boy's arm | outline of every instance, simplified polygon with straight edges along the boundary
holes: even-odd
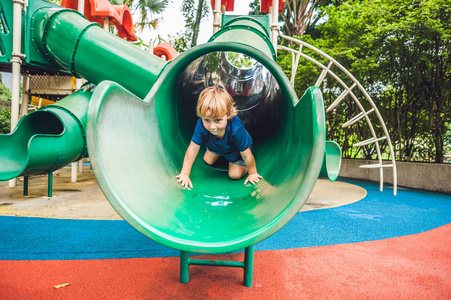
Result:
[[[248,183],[249,182],[253,184],[259,182],[262,177],[262,176],[259,175],[257,171],[255,159],[249,147],[247,149],[240,153],[248,169],[249,177],[245,180],[244,184]]]
[[[191,141],[189,146],[185,154],[183,165],[181,172],[178,176],[175,177],[179,179],[178,182],[183,186],[187,188],[188,187],[193,188],[192,182],[191,182],[190,178],[189,178],[192,166],[199,151],[200,147],[200,146]]]

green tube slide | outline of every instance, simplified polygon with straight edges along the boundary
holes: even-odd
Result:
[[[85,130],[87,119],[87,109],[92,92],[81,90],[58,102],[58,105],[49,105],[22,118],[12,134],[0,135],[0,180],[9,180],[21,175],[27,176],[45,174],[56,170],[87,155],[87,147]]]
[[[82,77],[95,84],[99,84],[103,80],[114,79],[137,95],[143,97],[147,94],[166,62],[131,45],[125,41],[106,32],[98,24],[89,22],[77,12],[41,2],[52,7],[37,9],[34,13],[30,12],[32,22],[29,32],[35,51],[39,53],[48,61],[70,71],[74,76]],[[86,127],[87,117],[87,109],[92,92],[88,90],[78,92],[65,98],[56,105],[47,106],[22,118],[12,134],[0,135],[0,180],[9,180],[21,175],[27,176],[32,175],[45,174],[56,170],[87,155]]]
[[[96,23],[91,23],[83,16],[74,10],[59,8],[46,8],[37,10],[33,15],[30,31],[31,39],[36,50],[48,60],[71,72],[74,76],[83,78],[96,85],[104,80],[111,80],[117,82],[136,95],[143,98],[151,88],[166,62],[160,58],[131,45],[123,39],[112,35],[103,29]]]
[[[136,229],[153,240],[176,249],[202,253],[216,253],[232,251],[250,246],[272,235],[285,225],[300,209],[308,198],[317,180],[326,156],[325,117],[322,95],[318,87],[309,88],[299,100],[286,76],[276,62],[276,53],[269,41],[267,28],[256,18],[246,17],[233,18],[205,44],[192,48],[168,63],[109,34],[77,13],[68,9],[42,8],[34,12],[30,29],[34,48],[48,60],[97,85],[93,91],[82,91],[66,98],[66,104],[48,107],[23,118],[15,132],[2,138],[9,139],[5,144],[0,139],[0,156],[9,158],[9,171],[2,174],[0,180],[23,174],[35,174],[62,164],[64,153],[73,160],[86,153],[86,139],[93,169],[99,184],[109,201],[122,217]],[[239,116],[254,140],[253,151],[262,181],[255,185],[243,184],[244,180],[230,180],[223,166],[210,167],[204,164],[200,152],[192,170],[193,189],[183,189],[174,177],[180,172],[185,152],[191,138],[197,118],[195,108],[198,95],[204,88],[214,84],[221,85],[232,95],[239,111]],[[64,142],[68,147],[64,150],[50,149],[53,142],[63,138],[65,133],[80,142]],[[26,158],[31,156],[44,157],[51,150],[54,155],[44,163]],[[47,127],[37,128],[40,119],[46,119]],[[89,101],[85,139],[86,106]],[[34,146],[41,139],[43,144]]]
[[[320,173],[325,150],[325,117],[322,95],[318,88],[309,88],[299,101],[287,77],[274,60],[274,51],[260,30],[248,30],[249,25],[219,30],[209,43],[190,49],[179,56],[165,68],[143,101],[116,83],[106,81],[99,84],[92,97],[88,115],[88,143],[92,165],[100,186],[113,206],[125,220],[142,233],[154,240],[170,247],[190,252],[215,253],[231,251],[247,247],[269,237],[285,225],[299,210],[308,198]],[[197,97],[202,89],[211,84],[220,84],[230,92],[236,101],[240,117],[254,139],[253,149],[259,172],[265,178],[256,185],[243,185],[244,180],[232,181],[221,168],[212,168],[202,162],[202,153],[199,154],[191,173],[194,188],[190,190],[181,188],[175,177],[180,172],[185,152],[191,138],[196,121],[195,108]],[[242,59],[247,60],[247,67],[236,67]]]

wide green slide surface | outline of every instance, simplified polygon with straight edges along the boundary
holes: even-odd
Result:
[[[214,253],[231,251],[246,247],[266,238],[280,229],[296,214],[308,198],[318,177],[324,156],[325,128],[323,100],[319,88],[310,88],[299,101],[287,79],[275,62],[263,53],[243,44],[217,42],[203,45],[186,52],[173,61],[163,72],[144,101],[114,82],[103,82],[96,88],[90,104],[88,116],[88,144],[94,172],[102,189],[112,205],[132,226],[149,237],[163,244],[181,250],[206,253]],[[265,178],[257,185],[243,184],[244,180],[232,181],[222,169],[213,168],[204,164],[200,153],[193,167],[191,177],[194,186],[193,190],[183,189],[174,177],[180,172],[186,148],[190,140],[196,119],[195,109],[186,109],[186,96],[183,92],[183,85],[193,80],[186,74],[200,75],[192,67],[204,64],[211,65],[209,55],[218,51],[233,51],[251,56],[264,66],[273,75],[281,96],[282,106],[275,131],[263,139],[254,139],[254,151],[259,173]],[[261,119],[257,121],[263,126],[270,120]]]

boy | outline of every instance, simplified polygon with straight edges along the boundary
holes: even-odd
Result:
[[[257,172],[255,160],[250,148],[252,144],[252,139],[237,116],[237,110],[234,105],[234,101],[228,92],[221,88],[214,86],[204,89],[199,96],[197,106],[197,114],[199,118],[191,141],[185,155],[182,169],[180,174],[176,177],[183,187],[188,188],[193,188],[193,185],[189,177],[192,166],[199,151],[200,145],[205,144],[207,149],[203,158],[208,165],[213,165],[221,155],[229,162],[228,176],[232,179],[241,179],[246,173],[250,173],[244,183],[245,184],[249,182],[253,184],[259,182],[262,177]]]

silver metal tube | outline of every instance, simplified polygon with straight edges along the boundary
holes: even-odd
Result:
[[[22,98],[22,102],[21,109],[20,117],[22,117],[28,114],[29,95],[29,91],[30,75],[24,75],[23,80]]]
[[[11,61],[12,65],[12,92],[11,115],[11,132],[14,130],[18,123],[19,119],[19,112],[20,78],[22,57],[21,51],[22,11],[23,1],[14,0],[13,11],[13,38],[12,57]],[[9,187],[15,187],[17,184],[16,178],[9,181]]]
[[[84,15],[84,7],[85,1],[81,0],[78,1],[78,6],[77,8],[78,12],[79,12]]]
[[[71,163],[71,182],[75,183],[76,182],[77,182],[78,175],[77,171],[78,170],[77,163],[77,161],[76,163],[75,161]]]
[[[109,31],[109,27],[110,25],[109,20],[108,18],[104,18],[104,27],[103,25],[104,30]]]
[[[221,26],[221,14],[222,16],[221,9],[221,0],[215,0],[215,8],[213,12],[214,17],[213,18],[213,34],[220,30]]]
[[[71,182],[75,183],[78,179],[78,175],[77,170],[79,170],[79,167],[77,167],[77,162],[72,162],[71,167]],[[80,78],[75,78],[75,83],[74,90],[77,91],[81,88],[82,84],[82,79]],[[82,165],[82,161],[81,159],[81,163]],[[81,169],[80,173],[82,171]]]
[[[277,42],[279,27],[278,22],[279,4],[279,0],[273,0],[272,3],[272,10],[270,6],[270,13],[271,19],[270,17],[271,28],[270,39],[273,45],[274,49],[277,49]]]

